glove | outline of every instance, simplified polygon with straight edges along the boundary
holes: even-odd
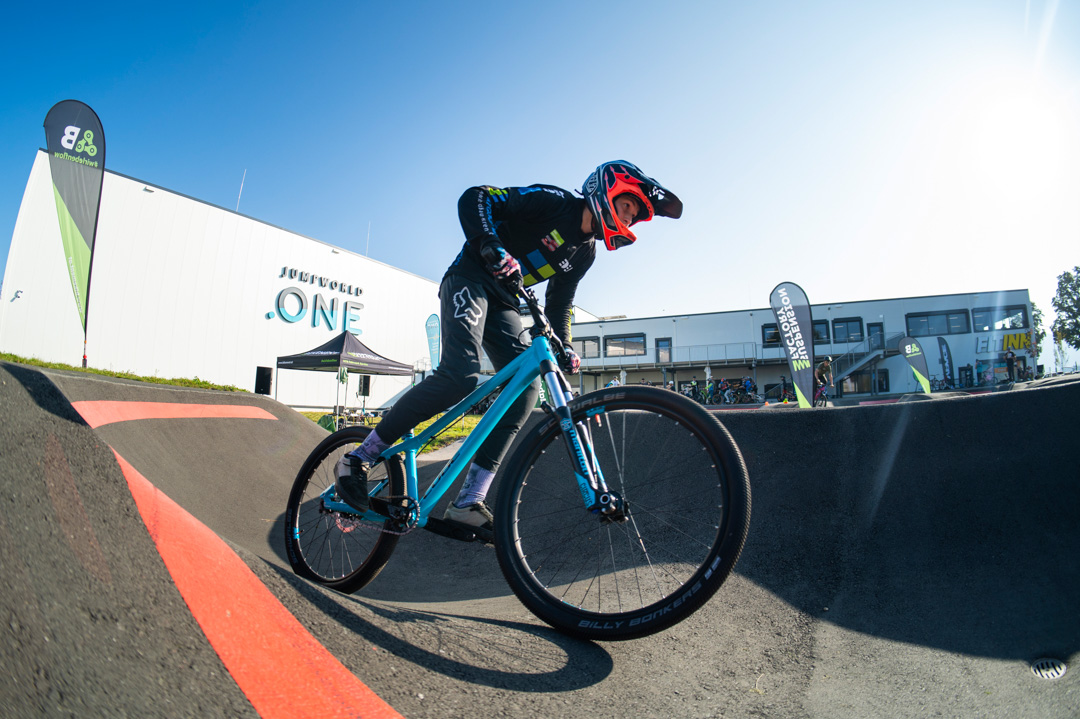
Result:
[[[521,271],[519,262],[503,248],[496,246],[484,247],[482,254],[488,264],[487,268],[496,279],[506,282],[512,282],[515,275],[520,279]]]
[[[560,364],[564,372],[571,375],[576,374],[579,370],[581,362],[580,358],[570,347],[564,347]]]

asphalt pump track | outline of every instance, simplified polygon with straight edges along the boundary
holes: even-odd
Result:
[[[344,596],[295,578],[285,561],[281,524],[285,499],[299,465],[326,431],[266,396],[185,389],[0,363],[0,704],[6,717],[267,717],[340,716],[473,717],[478,715],[557,717],[1076,717],[1080,708],[1080,474],[1075,457],[1080,381],[1052,380],[979,396],[950,395],[877,406],[802,410],[780,407],[719,415],[744,452],[754,493],[750,535],[734,574],[705,608],[667,632],[631,642],[595,643],[568,639],[540,623],[510,594],[491,549],[417,532],[403,539],[384,573],[357,595]],[[422,470],[433,474],[446,458],[436,453]]]

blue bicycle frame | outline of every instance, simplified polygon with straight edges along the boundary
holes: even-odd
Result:
[[[574,460],[576,480],[586,509],[592,510],[609,503],[610,495],[589,441],[587,428],[582,422],[575,426],[567,403],[573,398],[556,368],[556,360],[547,337],[541,335],[533,338],[531,346],[503,368],[491,379],[481,385],[418,435],[409,434],[401,441],[384,451],[379,457],[385,460],[395,454],[403,453],[408,497],[420,498],[416,457],[422,447],[432,438],[466,413],[478,401],[502,387],[503,391],[419,500],[415,526],[424,527],[432,510],[505,414],[509,407],[536,378],[542,375],[549,394],[551,407],[558,418],[570,455]],[[331,500],[333,485],[323,495],[328,508],[355,513],[350,506]],[[381,523],[386,518],[369,509],[362,519]]]

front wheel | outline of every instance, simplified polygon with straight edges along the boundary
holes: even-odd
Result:
[[[317,446],[302,465],[289,496],[285,516],[285,542],[289,561],[296,574],[341,592],[352,593],[371,582],[387,563],[399,538],[391,519],[379,524],[363,520],[355,513],[346,511],[332,490],[335,480],[335,466],[341,457],[358,446],[372,429],[367,427],[350,427],[332,434]],[[405,477],[398,455],[390,460],[374,466],[369,473],[369,487],[375,497],[405,497]]]
[[[527,608],[554,628],[577,637],[607,640],[631,639],[667,629],[700,608],[724,582],[740,555],[749,528],[750,486],[743,458],[727,430],[704,408],[681,395],[645,387],[605,389],[576,399],[569,406],[576,426],[586,425],[596,459],[609,487],[624,501],[623,522],[585,511],[557,418],[548,419],[526,436],[508,464],[499,487],[495,515],[496,553],[506,580]]]

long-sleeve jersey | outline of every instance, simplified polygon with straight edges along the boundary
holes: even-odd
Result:
[[[480,251],[490,245],[502,247],[520,263],[525,287],[548,281],[545,296],[545,312],[556,334],[566,343],[570,338],[570,315],[578,283],[596,258],[595,239],[581,230],[585,201],[555,186],[537,184],[526,187],[497,188],[486,186],[473,187],[465,191],[458,202],[459,217],[466,239],[464,247],[445,274],[458,274],[487,282],[505,302],[517,307],[517,300],[490,275]]]

